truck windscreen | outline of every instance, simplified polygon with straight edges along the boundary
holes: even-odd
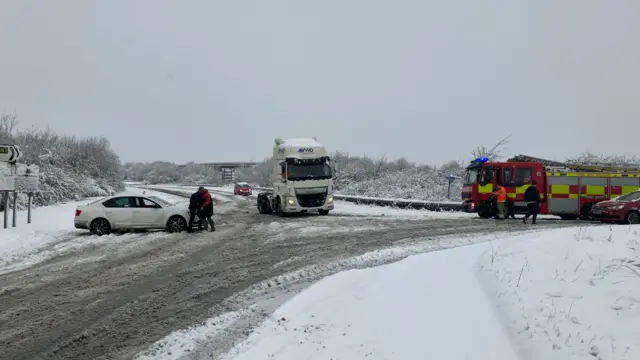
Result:
[[[294,181],[301,180],[328,179],[332,179],[332,171],[330,166],[324,162],[320,164],[300,164],[288,165],[288,171],[287,178]]]
[[[479,175],[481,168],[480,166],[476,167],[468,167],[466,171],[463,180],[463,185],[470,185],[474,184],[478,182]]]

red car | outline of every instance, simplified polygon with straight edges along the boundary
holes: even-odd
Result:
[[[234,195],[242,195],[247,196],[252,195],[252,190],[251,186],[247,183],[239,182],[241,183],[235,183],[234,186]]]
[[[607,201],[603,201],[596,204],[592,207],[589,213],[590,217],[595,220],[600,220],[604,222],[610,222],[632,224],[640,224],[640,190],[638,190]]]

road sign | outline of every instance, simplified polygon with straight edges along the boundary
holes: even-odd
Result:
[[[14,163],[22,157],[22,152],[17,145],[11,144],[0,144],[0,162],[5,162]]]
[[[15,180],[15,190],[21,192],[35,192],[39,191],[39,167],[35,165],[16,164]]]
[[[0,191],[15,191],[15,176],[14,169],[11,168],[14,166],[7,163],[0,163]]]

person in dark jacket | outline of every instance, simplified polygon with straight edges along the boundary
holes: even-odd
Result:
[[[215,225],[212,218],[214,214],[214,210],[212,198],[210,193],[204,187],[200,187],[199,191],[204,201],[200,209],[199,216],[202,220],[204,225],[204,229],[208,230],[209,226],[211,227],[210,231],[213,232],[215,231]]]
[[[536,218],[538,214],[539,210],[540,199],[540,195],[539,191],[536,186],[537,182],[533,179],[532,185],[527,188],[524,195],[524,199],[527,204],[528,213],[523,218],[523,223],[526,223],[527,219],[532,215],[532,224],[536,224]]]
[[[190,196],[189,211],[190,216],[187,231],[192,233],[193,222],[194,224],[195,217],[204,203],[204,200],[199,190],[194,193]],[[198,223],[198,230],[203,230],[203,222],[202,217]]]
[[[505,203],[505,219],[507,219],[510,217],[514,219],[516,218],[515,215],[515,210],[514,208],[515,204],[512,198],[508,196],[507,197]]]

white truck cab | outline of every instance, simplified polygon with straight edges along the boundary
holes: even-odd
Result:
[[[274,167],[272,171],[272,191],[258,194],[257,206],[260,213],[275,213],[281,216],[285,216],[290,213],[300,213],[318,211],[320,215],[327,215],[329,211],[334,209],[333,192],[333,172],[329,154],[324,146],[317,142],[315,138],[288,139],[284,140],[276,138],[273,151]]]

